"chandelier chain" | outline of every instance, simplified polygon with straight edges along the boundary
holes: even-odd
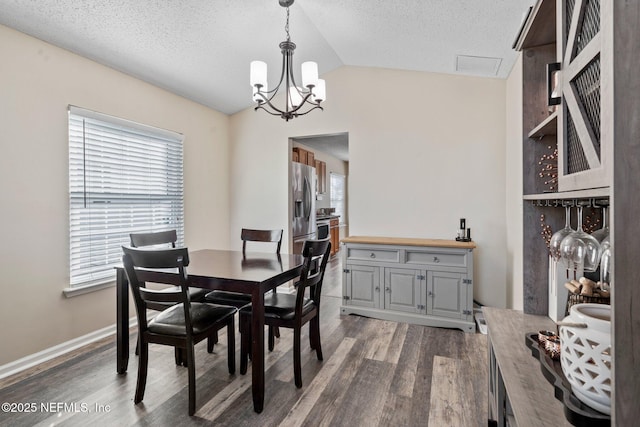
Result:
[[[286,10],[286,23],[285,28],[287,41],[290,41],[289,26],[289,8],[287,5]]]

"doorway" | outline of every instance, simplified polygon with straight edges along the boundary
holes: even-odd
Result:
[[[334,134],[313,135],[290,137],[290,143],[293,155],[292,161],[298,161],[302,159],[296,157],[298,152],[303,152],[306,157],[303,162],[315,168],[316,172],[315,205],[316,221],[324,223],[332,219],[335,225],[337,218],[337,241],[349,235],[348,226],[349,222],[348,201],[349,151],[348,149],[349,137],[348,131]],[[339,250],[339,245],[334,245],[336,251]],[[292,215],[290,211],[290,225],[292,222]]]

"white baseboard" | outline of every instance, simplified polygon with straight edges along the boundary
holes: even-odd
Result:
[[[86,345],[112,335],[116,335],[116,326],[115,324],[101,329],[71,340],[62,343],[14,361],[4,365],[0,366],[0,380],[37,365],[45,362]],[[137,325],[137,318],[133,317],[129,319],[129,326],[133,326]]]

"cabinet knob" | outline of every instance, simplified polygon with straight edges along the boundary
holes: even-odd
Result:
[[[440,262],[439,258],[435,256],[434,255],[433,262],[438,263]]]
[[[388,287],[387,288],[386,286],[385,291],[389,293],[391,292],[391,289]]]
[[[370,255],[370,258],[375,258],[376,257],[375,253],[372,252]]]
[[[433,292],[432,291],[428,291],[428,296],[432,296],[430,297],[434,296]]]
[[[377,286],[374,288],[376,292],[379,292],[380,291],[380,287],[378,286]]]

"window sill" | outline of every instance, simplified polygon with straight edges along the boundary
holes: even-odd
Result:
[[[65,288],[63,289],[63,293],[65,297],[69,298],[78,296],[89,293],[108,288],[115,287],[115,281],[110,281],[108,282],[97,283],[81,286],[77,286]]]

